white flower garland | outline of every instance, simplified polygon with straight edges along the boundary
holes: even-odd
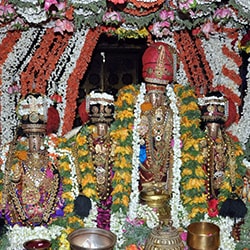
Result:
[[[182,163],[181,158],[181,150],[180,127],[180,123],[181,119],[179,115],[179,112],[177,104],[177,99],[172,86],[171,85],[167,85],[166,92],[168,97],[171,102],[170,103],[170,107],[173,112],[173,139],[174,143],[173,150],[173,168],[172,173],[173,171],[172,190],[172,197],[170,201],[171,211],[171,218],[175,227],[178,228],[181,226],[187,226],[189,223],[188,215],[182,204],[180,197],[180,188],[179,188],[181,177],[181,167]]]
[[[15,105],[15,95],[8,94],[8,89],[15,79],[18,86],[21,87],[18,75],[23,71],[32,57],[36,49],[36,45],[40,42],[45,30],[35,28],[31,28],[27,31],[23,31],[20,38],[17,42],[13,48],[11,53],[8,54],[8,58],[2,66],[2,95],[0,99],[1,102],[0,105],[2,108],[1,116],[2,130],[0,141],[2,145],[12,141],[17,123]],[[20,98],[20,94],[17,97],[18,100]]]
[[[205,216],[204,221],[212,223],[216,225],[220,228],[220,250],[235,250],[236,244],[233,237],[231,237],[231,231],[234,224],[234,220],[228,217],[222,218],[224,217],[219,216],[214,219],[208,216],[208,214],[205,214]]]
[[[137,211],[139,202],[139,188],[138,190],[139,174],[138,167],[140,162],[139,158],[140,150],[140,142],[139,127],[141,120],[140,118],[141,114],[141,105],[144,101],[144,98],[146,91],[145,83],[142,83],[140,87],[140,92],[137,98],[137,101],[135,105],[134,114],[133,140],[132,143],[133,150],[132,163],[132,172],[131,177],[132,175],[131,186],[132,190],[130,196],[129,210],[128,214],[130,219],[135,219],[137,215]]]
[[[230,127],[230,131],[236,136],[237,136],[243,148],[245,149],[245,145],[247,142],[249,138],[250,134],[250,130],[245,128],[249,128],[250,126],[250,104],[249,106],[250,100],[250,90],[249,92],[250,84],[250,56],[248,59],[247,73],[246,77],[247,85],[246,95],[244,99],[244,103],[247,104],[243,106],[243,112],[240,120],[238,124],[234,124]]]
[[[77,61],[79,58],[82,49],[85,43],[86,35],[88,32],[88,30],[84,30],[84,26],[80,31],[76,31],[71,38],[66,49],[64,51],[58,62],[56,69],[52,73],[48,85],[47,90],[49,96],[56,92],[62,96],[62,103],[57,104],[57,109],[62,122],[61,122],[58,130],[58,134],[61,135],[62,133],[63,124],[66,106],[67,98],[67,87],[68,79],[70,75],[73,71],[76,66]]]
[[[57,238],[61,234],[62,229],[64,228],[57,225],[52,225],[49,227],[40,226],[32,228],[30,227],[26,227],[15,225],[12,227],[8,227],[7,236],[9,240],[10,246],[5,250],[23,250],[24,248],[23,246],[24,242],[35,239],[45,239],[50,241]]]

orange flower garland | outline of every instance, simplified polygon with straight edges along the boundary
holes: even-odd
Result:
[[[180,53],[178,55],[183,64],[185,72],[188,78],[188,81],[193,88],[194,86],[197,96],[201,96],[201,94],[205,94],[208,90],[210,84],[212,84],[213,74],[205,57],[204,51],[201,45],[201,42],[199,38],[191,37],[189,31],[183,31],[174,33],[174,38],[177,45],[177,49]],[[204,93],[201,93],[201,89],[202,91]]]
[[[91,60],[91,58],[94,48],[95,48],[100,35],[102,32],[102,28],[98,28],[93,30],[89,30],[85,40],[85,43],[82,49],[78,60],[77,61],[76,66],[74,70],[71,74],[67,82],[66,106],[65,110],[63,127],[62,130],[62,134],[64,134],[71,130],[73,123],[75,115],[74,109],[75,111],[76,109],[76,100],[78,96],[78,89],[79,83],[87,69],[88,65]]]
[[[35,52],[25,71],[22,72],[21,77],[22,88],[21,91],[22,96],[24,96],[28,93],[33,91],[38,93],[45,94],[47,85],[47,81],[55,68],[56,64],[64,50],[68,44],[68,39],[69,41],[70,35],[65,33],[64,36],[59,35],[55,34],[53,29],[47,29],[45,35],[44,35],[39,47]]]

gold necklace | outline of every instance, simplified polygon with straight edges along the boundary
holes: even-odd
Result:
[[[92,161],[94,165],[96,182],[97,186],[96,186],[99,199],[102,200],[106,200],[109,195],[110,195],[111,191],[111,170],[113,162],[112,152],[112,144],[111,140],[109,136],[101,137],[97,138],[93,138],[93,136],[89,136],[89,145],[91,157]]]

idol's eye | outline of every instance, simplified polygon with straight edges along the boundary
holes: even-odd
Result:
[[[219,112],[223,113],[224,111],[224,106],[218,106],[217,109]]]
[[[216,109],[215,108],[213,105],[208,105],[207,107],[207,111],[212,112]]]

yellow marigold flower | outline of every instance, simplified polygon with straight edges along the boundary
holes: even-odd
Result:
[[[79,217],[78,219],[76,216],[72,216],[68,219],[69,223],[75,223],[79,221]]]
[[[118,146],[116,147],[114,152],[116,153],[114,154],[120,154],[127,155],[132,154],[132,150],[131,146],[121,147],[122,146]]]
[[[147,37],[149,34],[148,30],[144,27],[145,28],[140,29],[138,32],[141,37],[144,36],[142,37]]]
[[[93,164],[88,162],[83,162],[83,161],[79,163],[79,167],[81,171],[85,171],[86,168],[91,169],[93,169]]]
[[[82,187],[84,187],[89,184],[96,183],[96,181],[94,175],[90,173],[87,173],[87,175],[86,173],[82,179]]]
[[[198,110],[198,108],[197,104],[193,101],[191,102],[186,105],[183,104],[180,109],[180,113],[182,114],[186,112],[186,111],[197,110]]]
[[[195,149],[195,150],[199,151],[199,146],[200,146],[197,140],[192,138],[188,138],[190,139],[183,141],[183,149],[187,151],[189,148],[194,147]]]
[[[183,125],[184,123],[185,127],[191,127],[193,124],[192,120],[188,119],[188,117],[187,116],[183,116],[182,119],[181,123],[182,122]]]
[[[243,151],[241,147],[241,146],[236,144],[235,148],[236,148],[235,152],[234,152],[236,157],[241,156],[239,155],[243,155]]]
[[[195,198],[194,196],[191,202],[191,204],[193,204],[206,203],[207,201],[207,195],[206,194],[202,194],[202,196],[200,197],[196,196]]]
[[[195,95],[194,94],[192,90],[186,90],[188,91],[183,91],[181,97],[181,98],[185,99],[184,98],[190,97]]]
[[[125,101],[128,105],[132,105],[134,103],[135,97],[132,93],[127,93],[125,94],[121,97],[123,101]]]
[[[76,143],[80,146],[81,146],[87,143],[87,141],[86,136],[84,136],[78,135],[76,139]]]
[[[16,151],[15,154],[18,159],[23,160],[21,161],[27,160],[27,151]]]
[[[112,131],[110,134],[112,138],[113,137],[115,140],[119,140],[120,139],[121,141],[125,141],[127,138],[130,132],[131,131],[126,128],[119,128],[121,129],[117,129],[116,131]]]
[[[114,176],[114,180],[118,180],[116,181],[122,180],[126,183],[130,183],[131,181],[131,175],[125,172],[121,173],[118,171],[116,171]]]
[[[64,171],[69,171],[71,168],[69,162],[61,162],[60,164],[60,168],[64,169]]]
[[[184,153],[183,151],[181,158],[182,158],[182,162],[184,163],[190,160],[194,160],[197,159],[193,156],[187,153]]]
[[[89,154],[89,151],[87,150],[79,150],[78,153],[80,156],[85,156]]]
[[[129,197],[124,195],[123,194],[122,202],[125,207],[128,207],[129,205]]]
[[[192,170],[187,168],[185,168],[182,172],[183,177],[184,176],[188,176],[192,174]]]
[[[231,191],[231,186],[229,182],[227,181],[223,181],[222,186],[221,184],[221,189],[227,190]]]
[[[120,184],[119,184],[115,186],[113,192],[115,194],[123,191],[123,186]]]
[[[63,184],[66,185],[72,185],[72,180],[69,178],[63,178]]]
[[[129,164],[124,156],[121,156],[117,162],[115,162],[115,166],[118,168],[123,169],[123,168],[127,168]]]
[[[113,200],[113,204],[116,205],[120,205],[121,203],[121,202],[120,198],[116,198],[118,199]],[[112,195],[114,192],[113,190]]]
[[[91,188],[83,188],[83,192],[85,196],[86,195],[88,197],[96,197],[97,195],[96,190],[95,190]]]
[[[198,207],[194,207],[189,215],[189,218],[193,218],[199,213],[203,214],[207,212],[207,209],[205,208]]]
[[[118,113],[117,114],[116,118],[121,120],[122,121],[125,119],[132,118],[134,115],[132,110],[128,109],[123,111],[122,111]]]
[[[184,189],[189,190],[194,188],[198,189],[204,186],[205,185],[204,180],[202,180],[195,178],[190,178],[187,183],[186,183],[182,186],[184,186]]]
[[[67,214],[72,212],[74,208],[73,202],[72,204],[68,204],[64,209],[64,212]]]
[[[123,105],[123,103],[121,98],[120,95],[115,103],[115,106],[121,108]]]
[[[195,157],[195,159],[198,163],[202,164],[204,162],[204,158],[202,154],[200,153],[199,155]]]
[[[192,198],[185,195],[182,196],[183,202],[185,204],[189,204],[192,200]]]
[[[196,176],[201,177],[205,177],[206,176],[205,172],[201,166],[199,168],[198,166],[195,170],[195,172]]]
[[[73,201],[73,197],[71,192],[64,192],[62,195],[63,198],[66,199],[70,199],[68,200]]]

